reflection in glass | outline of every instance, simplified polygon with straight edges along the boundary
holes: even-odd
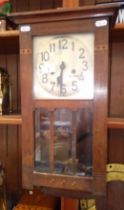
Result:
[[[92,113],[87,109],[79,109],[77,113],[77,131],[76,133],[77,137],[76,146],[76,150],[78,162],[77,175],[92,175]]]
[[[64,173],[68,174],[72,173],[70,163],[71,158],[72,160],[72,112],[67,109],[57,109],[54,114],[54,159],[55,169],[54,169],[56,173]]]
[[[35,170],[41,172],[49,172],[58,174],[62,174],[80,176],[92,176],[92,113],[89,109],[81,108],[83,109],[78,109],[74,111],[70,110],[71,109],[60,108],[50,111],[43,108],[35,109],[34,116],[35,132],[34,136],[35,140]]]
[[[44,109],[36,109],[35,112],[35,169],[38,171],[42,171],[47,172],[49,169],[49,151],[50,133],[49,129],[50,125],[49,112]]]

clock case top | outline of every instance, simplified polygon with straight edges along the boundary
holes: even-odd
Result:
[[[20,32],[20,64],[21,86],[22,119],[22,179],[23,187],[30,189],[34,186],[43,187],[44,190],[62,195],[66,195],[70,197],[82,197],[82,193],[85,195],[105,195],[106,191],[106,171],[107,149],[107,130],[106,121],[108,110],[107,111],[108,104],[109,58],[109,32],[114,15],[118,5],[113,4],[103,8],[102,6],[94,7],[89,7],[77,9],[67,10],[62,9],[42,12],[39,11],[35,12],[13,14],[13,18],[18,25],[25,26],[25,30]],[[49,100],[34,100],[32,96],[32,55],[32,36],[51,35],[63,33],[72,33],[74,32],[92,32],[95,36],[94,59],[94,96],[93,100],[69,100],[64,101],[60,100],[54,100],[49,102]],[[56,108],[63,108],[63,106],[72,110],[76,110],[78,108],[85,108],[89,107],[93,112],[93,143],[92,147],[93,159],[93,173],[91,177],[84,177],[62,176],[46,173],[37,173],[34,169],[34,125],[33,112],[35,108],[40,108],[41,106],[47,108],[48,110],[52,110]]]

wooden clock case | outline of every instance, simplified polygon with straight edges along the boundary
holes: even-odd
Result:
[[[79,198],[83,196],[102,196],[106,194],[106,170],[107,148],[107,123],[106,121],[108,113],[108,97],[109,75],[109,32],[112,22],[112,18],[115,11],[115,6],[110,5],[105,8],[100,6],[96,8],[94,6],[85,8],[73,9],[65,9],[51,10],[43,12],[29,12],[21,14],[13,15],[16,23],[20,25],[20,68],[21,86],[22,120],[22,179],[23,187],[27,189],[32,189],[34,186],[39,187],[44,190],[58,195]],[[47,100],[35,100],[32,96],[32,82],[33,78],[32,55],[33,51],[32,44],[32,36],[77,32],[79,31],[85,32],[89,31],[93,33],[95,38],[94,47],[94,96],[93,100],[71,100],[61,101],[55,100],[51,101]],[[48,173],[43,173],[35,171],[34,158],[34,136],[35,132],[34,127],[34,119],[33,115],[35,108],[46,108],[49,112],[53,112],[57,108],[61,109],[61,108],[65,107],[72,111],[83,108],[89,109],[93,113],[92,130],[92,175],[79,177],[74,175],[69,176],[56,174],[52,172]],[[52,161],[53,159],[52,142],[50,145],[50,157]]]

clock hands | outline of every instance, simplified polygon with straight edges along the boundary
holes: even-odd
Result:
[[[62,60],[62,62],[59,67],[60,67],[60,74],[57,78],[57,86],[61,85],[60,86],[60,95],[61,95],[65,94],[63,92],[64,89],[63,88],[64,83],[63,85],[63,72],[65,68],[66,67],[64,62]]]

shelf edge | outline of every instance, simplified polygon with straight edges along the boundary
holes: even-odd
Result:
[[[110,128],[124,129],[124,118],[107,118],[107,127]]]
[[[5,31],[0,31],[0,37],[19,37],[19,30],[7,30]]]
[[[9,125],[7,124],[14,125],[21,125],[22,123],[22,119],[21,115],[2,115],[4,116],[0,116],[0,124],[6,125],[4,124]]]

